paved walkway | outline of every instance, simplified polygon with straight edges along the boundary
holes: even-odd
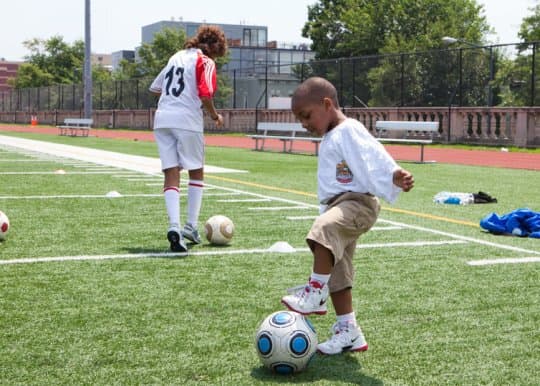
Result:
[[[469,150],[446,147],[442,148],[431,146],[425,146],[424,160],[433,160],[439,163],[486,166],[535,170],[540,170],[540,153],[509,152],[498,149],[488,150]],[[92,129],[89,135],[102,138],[121,138],[144,141],[154,141],[153,132],[144,130],[120,130]],[[214,135],[207,135],[204,142],[209,146],[217,146],[243,148],[253,148],[253,140],[244,136]],[[396,160],[414,162],[420,160],[420,147],[386,144],[385,147]],[[58,135],[58,129],[50,126],[32,126],[0,124],[0,131],[31,132],[54,135]],[[294,151],[314,153],[314,145],[310,143],[298,142],[294,144]],[[278,151],[282,149],[282,143],[276,140],[266,142],[265,147]]]

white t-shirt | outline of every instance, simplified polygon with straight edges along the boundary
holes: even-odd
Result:
[[[380,142],[375,139],[359,121],[349,118],[325,134],[321,142],[318,160],[318,197],[321,204],[326,204],[327,200],[340,193],[347,192],[369,193],[375,196],[380,197],[391,203],[395,201],[402,190],[393,184],[393,172],[400,168]]]
[[[161,128],[175,128],[203,132],[203,115],[200,97],[207,97],[212,98],[217,88],[216,70],[214,61],[202,53],[200,49],[190,48],[192,49],[181,50],[171,57],[166,65],[152,83],[149,91],[161,93],[154,119],[154,129]]]

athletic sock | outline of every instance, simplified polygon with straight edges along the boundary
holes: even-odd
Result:
[[[311,276],[310,277],[310,281],[316,281],[320,283],[323,286],[327,284],[329,280],[331,275],[329,274],[320,274],[312,272]]]
[[[174,186],[164,187],[163,191],[166,208],[169,220],[169,225],[179,227],[180,221],[180,209],[179,188]]]
[[[195,229],[197,228],[200,211],[202,203],[204,184],[203,180],[196,180],[190,179],[188,184],[187,209],[187,222],[191,224]]]
[[[355,312],[351,312],[351,313],[341,315],[337,315],[337,321],[339,326],[345,328],[349,326],[357,326],[356,318],[355,316]]]

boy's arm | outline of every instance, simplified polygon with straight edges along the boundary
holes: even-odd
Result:
[[[397,169],[393,174],[393,184],[399,187],[405,192],[407,192],[411,190],[414,186],[414,178],[412,174],[408,171],[403,169]]]

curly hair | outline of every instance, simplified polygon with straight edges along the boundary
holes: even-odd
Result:
[[[223,31],[219,26],[201,25],[198,30],[196,35],[190,39],[185,43],[184,48],[200,48],[204,54],[214,59],[215,58],[224,56],[227,51],[227,42]]]

